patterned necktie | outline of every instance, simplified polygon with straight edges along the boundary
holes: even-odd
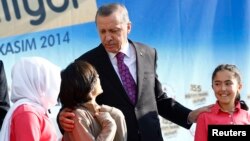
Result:
[[[123,85],[132,103],[135,104],[136,98],[136,85],[134,80],[130,72],[128,67],[127,66],[124,62],[123,59],[124,61],[125,54],[121,52],[120,52],[118,53],[117,53],[116,57],[117,59],[118,69]]]

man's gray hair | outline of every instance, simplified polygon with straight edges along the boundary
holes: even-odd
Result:
[[[121,21],[124,22],[130,22],[128,12],[126,8],[123,4],[115,3],[111,3],[109,4],[103,5],[100,7],[99,7],[95,17],[95,22],[97,22],[97,16],[101,16],[104,17],[109,16],[115,12],[117,12],[119,10],[121,13],[122,17]]]

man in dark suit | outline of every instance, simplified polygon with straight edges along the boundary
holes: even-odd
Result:
[[[166,95],[162,90],[162,86],[157,77],[156,70],[156,63],[157,57],[156,50],[143,44],[134,42],[128,39],[128,35],[131,30],[131,22],[130,22],[127,10],[122,4],[110,4],[104,5],[99,8],[96,15],[96,23],[101,41],[102,43],[97,47],[80,56],[78,59],[87,61],[93,65],[96,69],[98,71],[104,93],[97,98],[97,102],[100,104],[106,104],[120,109],[125,116],[128,132],[128,141],[163,141],[158,114],[159,115],[185,128],[190,128],[191,124],[188,123],[188,120],[192,122],[196,119],[199,113],[208,109],[206,108],[202,108],[192,111]],[[136,84],[136,102],[134,103],[130,100],[118,69],[117,60],[116,56],[119,51],[125,54],[124,62],[128,67],[131,74]],[[58,114],[58,121],[60,126],[65,130],[70,131],[73,127],[72,121],[68,119],[74,116],[69,109],[65,109]]]
[[[0,59],[0,129],[1,129],[3,121],[7,112],[10,107],[9,99],[8,90],[7,81],[4,68],[3,62]]]

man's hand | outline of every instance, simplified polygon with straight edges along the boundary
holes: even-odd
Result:
[[[74,126],[74,121],[72,120],[75,116],[75,115],[72,111],[71,109],[66,108],[62,110],[59,114],[59,122],[64,131],[72,132],[71,131],[73,130]]]
[[[210,112],[210,108],[215,104],[212,104],[207,106],[201,107],[199,108],[190,112],[188,116],[188,122],[191,123],[195,123],[196,122],[198,117],[200,113],[205,112]]]

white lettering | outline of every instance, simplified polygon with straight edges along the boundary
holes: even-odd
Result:
[[[231,129],[228,131],[220,131],[217,129],[212,129],[212,136],[246,136],[246,131],[234,131]]]

